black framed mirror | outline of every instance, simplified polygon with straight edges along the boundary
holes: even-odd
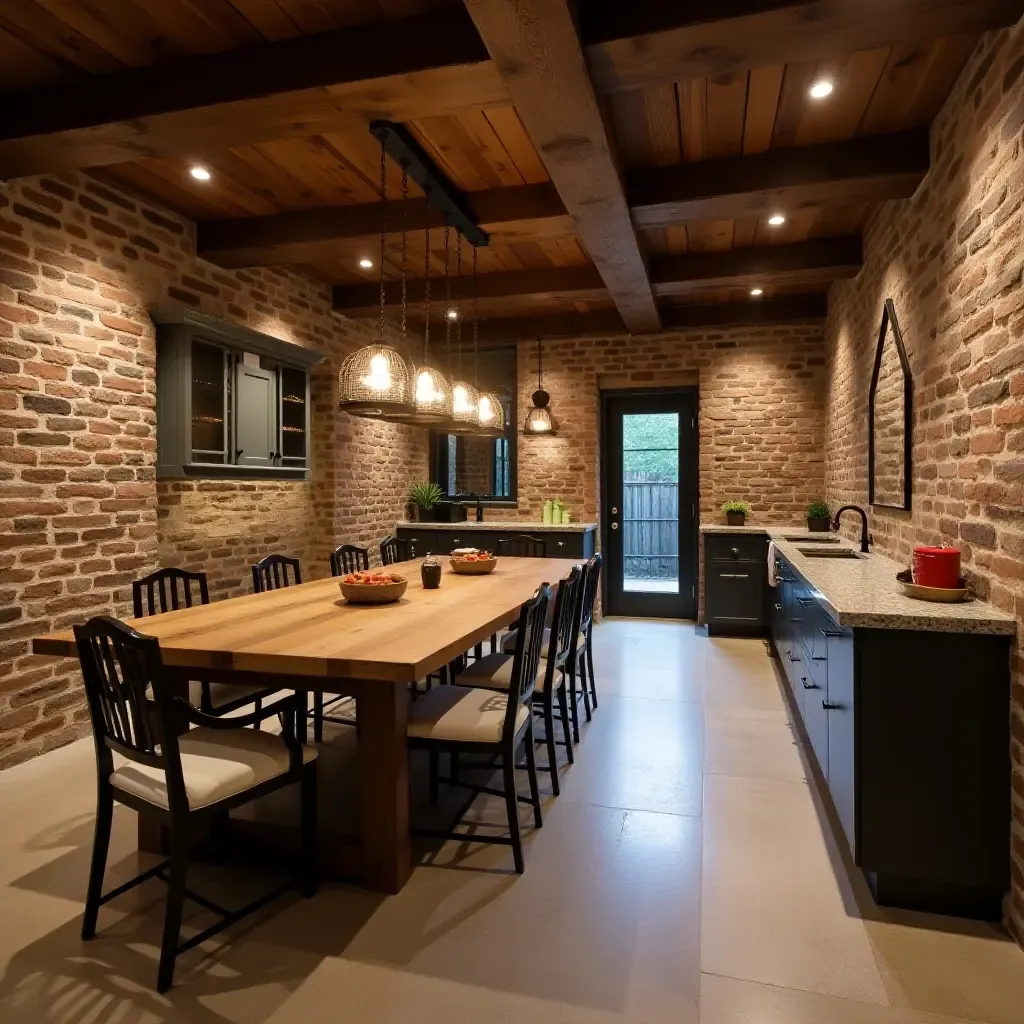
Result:
[[[868,423],[869,433],[868,464],[869,486],[869,503],[873,505],[910,510],[912,499],[911,455],[912,449],[912,375],[893,301],[887,298],[884,303],[873,368],[869,397]]]

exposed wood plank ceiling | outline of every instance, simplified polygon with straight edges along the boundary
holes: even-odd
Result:
[[[491,320],[488,337],[625,326],[616,308],[644,307],[653,291],[665,327],[744,315],[788,320],[818,308],[827,282],[856,270],[854,243],[874,203],[912,192],[928,165],[923,129],[937,113],[982,30],[1014,23],[1021,13],[1021,0],[891,0],[880,18],[858,0],[629,0],[583,0],[579,5],[579,38],[565,34],[547,72],[575,91],[556,98],[573,111],[563,124],[540,92],[519,86],[524,68],[496,67],[487,44],[506,58],[512,32],[490,28],[503,12],[549,18],[565,11],[566,0],[469,1],[470,12],[454,0],[39,0],[0,6],[0,98],[11,100],[0,128],[0,175],[90,167],[201,222],[199,249],[224,266],[295,264],[336,285],[339,305],[357,311],[366,307],[360,288],[376,276],[357,267],[360,256],[377,260],[376,143],[365,127],[373,115],[404,120],[492,234],[492,245],[480,253],[482,308]],[[624,200],[617,214],[581,220],[580,174],[596,144],[606,168],[619,162]],[[649,274],[620,277],[620,292],[608,291],[608,238]],[[411,275],[425,275],[422,200],[409,208]],[[834,95],[819,104],[808,99],[808,86],[820,76],[835,81]],[[212,180],[201,185],[186,174],[194,161],[211,168]],[[439,231],[431,239],[430,273],[443,268]],[[398,234],[390,236],[388,274],[397,272]],[[594,93],[600,94],[603,122],[587,110]],[[635,232],[624,233],[621,209],[628,205]],[[403,223],[395,202],[389,211],[390,232]],[[564,144],[567,126],[578,135],[578,153]],[[746,293],[755,282],[765,290],[757,304]],[[781,227],[766,223],[776,209],[787,216]],[[541,41],[555,53],[555,36],[542,30]],[[388,195],[398,197],[398,173],[392,173]]]

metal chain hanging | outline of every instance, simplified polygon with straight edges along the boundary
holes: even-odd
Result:
[[[479,419],[480,426],[479,430],[480,436],[492,438],[503,437],[505,429],[505,417],[504,406],[496,392],[480,390],[478,399]],[[480,389],[479,364],[479,336],[478,255],[478,247],[474,246],[472,271],[473,315],[474,384]]]
[[[401,191],[402,195],[402,240],[401,263],[401,326],[400,333],[403,349],[408,351],[406,346],[407,324],[407,285],[408,263],[408,212],[407,208],[408,190],[408,165],[403,162],[402,167]]]
[[[458,374],[453,386],[453,405],[451,427],[452,433],[477,433],[479,426],[479,394],[477,388],[464,379],[462,371],[463,367],[461,297],[461,283],[458,290],[455,306],[449,306],[449,314],[454,313],[458,354]],[[456,253],[457,280],[461,282],[462,262],[462,237],[460,232],[457,236]]]
[[[380,263],[379,267],[380,289],[379,338],[382,345],[385,340],[385,316],[386,300],[385,277],[386,237],[387,199],[386,191],[387,181],[387,171],[386,146],[383,139],[381,143],[380,166]]]

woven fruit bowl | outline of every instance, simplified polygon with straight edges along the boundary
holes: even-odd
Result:
[[[450,558],[450,564],[454,573],[466,575],[483,575],[488,574],[494,570],[497,564],[497,558],[488,552],[479,552],[472,554]]]
[[[355,604],[384,604],[398,601],[406,591],[409,582],[405,577],[388,573],[379,573],[370,571],[347,574],[339,580],[339,586],[342,594],[347,602]]]

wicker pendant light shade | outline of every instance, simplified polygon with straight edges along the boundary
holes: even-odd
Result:
[[[478,403],[480,428],[477,433],[483,437],[500,437],[504,435],[506,425],[504,407],[496,392],[481,392]]]
[[[449,432],[458,434],[463,433],[474,434],[479,432],[479,393],[476,387],[465,381],[456,381],[452,384],[452,411]]]
[[[412,370],[404,357],[394,348],[384,343],[386,298],[384,269],[386,252],[386,148],[382,140],[380,164],[381,227],[380,236],[380,306],[378,342],[360,348],[346,358],[339,373],[339,408],[353,415],[377,419],[409,420],[414,411],[412,400]],[[403,170],[403,183],[407,180]]]

